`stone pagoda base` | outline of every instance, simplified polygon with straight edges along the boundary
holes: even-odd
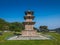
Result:
[[[36,36],[25,36],[19,35],[21,36],[14,36],[7,39],[8,40],[49,40],[54,39],[50,37],[49,35],[49,38],[47,34],[47,36],[40,35]]]
[[[29,36],[27,37],[34,36],[38,36],[37,33],[37,31],[35,30],[24,30],[21,32],[22,36]]]

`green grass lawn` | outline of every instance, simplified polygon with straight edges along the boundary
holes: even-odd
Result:
[[[5,33],[1,36],[0,37],[0,45],[60,45],[60,34],[54,33],[48,33],[48,34],[53,36],[55,39],[49,40],[6,40],[6,38],[14,34],[11,33],[13,32],[7,32],[9,33]]]

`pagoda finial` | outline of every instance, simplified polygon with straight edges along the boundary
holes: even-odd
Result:
[[[29,14],[33,15],[33,11],[29,10],[27,10],[26,12],[25,10],[25,15]]]

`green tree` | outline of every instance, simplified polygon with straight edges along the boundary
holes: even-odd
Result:
[[[48,27],[46,26],[40,26],[39,28],[41,32],[46,33],[48,32]]]
[[[0,18],[0,29],[1,31],[6,30],[8,30],[9,24],[9,23],[5,21],[5,20]]]
[[[24,30],[24,27],[22,23],[16,22],[14,22],[10,24],[10,28],[8,28],[12,31],[19,31]]]
[[[35,27],[33,27],[35,31],[36,30],[38,33],[39,31],[39,29]]]

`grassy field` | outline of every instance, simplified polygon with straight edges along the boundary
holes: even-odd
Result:
[[[1,36],[0,37],[0,45],[60,45],[60,34],[56,33],[47,33],[50,35],[54,37],[56,39],[48,40],[17,40],[13,41],[15,40],[9,40],[11,41],[6,40],[6,38],[14,34],[11,33],[13,32],[7,32],[9,33],[5,33]]]

